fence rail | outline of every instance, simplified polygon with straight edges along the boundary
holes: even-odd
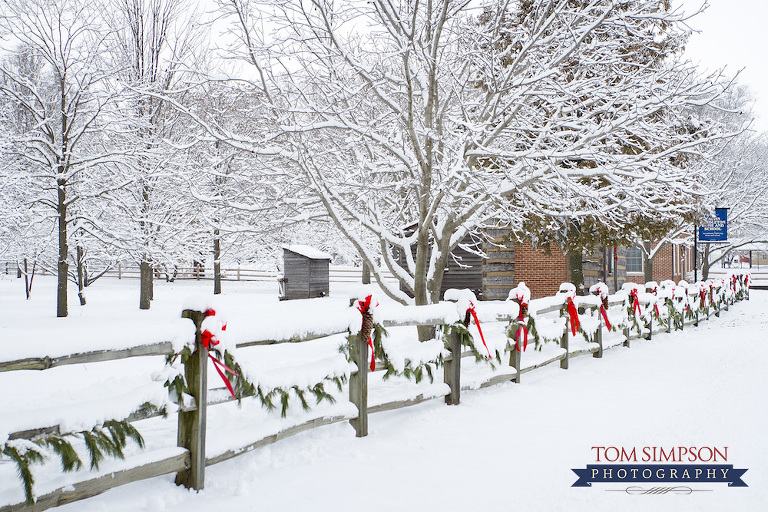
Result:
[[[486,387],[509,381],[520,382],[520,375],[559,361],[562,369],[568,369],[570,359],[589,354],[599,359],[606,348],[603,344],[603,320],[599,314],[594,346],[571,351],[569,345],[569,327],[567,321],[560,341],[559,353],[524,366],[521,353],[513,348],[510,353],[510,372],[493,376],[473,386],[462,385],[461,362],[463,358],[473,356],[473,352],[463,351],[459,331],[455,329],[449,330],[445,345],[449,355],[444,358],[443,380],[449,390],[447,395],[431,396],[423,393],[417,396],[369,406],[368,393],[369,356],[367,340],[359,334],[349,334],[350,352],[357,369],[351,372],[349,379],[349,401],[357,408],[357,414],[315,418],[267,436],[248,445],[211,457],[206,457],[205,446],[207,407],[233,401],[230,397],[209,400],[207,383],[208,351],[201,341],[201,326],[206,313],[186,309],[182,315],[195,323],[195,350],[187,362],[185,370],[193,402],[180,407],[178,413],[178,449],[145,464],[65,486],[38,498],[34,506],[28,507],[24,503],[0,506],[0,512],[39,511],[92,496],[123,484],[170,473],[177,473],[177,483],[196,489],[203,489],[206,467],[310,429],[342,421],[351,421],[358,437],[367,435],[369,414],[413,405],[442,396],[447,404],[460,404],[461,390]],[[166,355],[174,353],[170,341],[118,350],[95,351],[56,357],[32,358],[0,363],[0,372],[22,370],[44,370],[64,365],[117,360],[132,357]],[[664,330],[671,332],[673,321],[668,315],[665,327],[654,322],[651,314],[649,323],[634,329],[627,325],[621,336],[624,346],[630,347],[630,340],[650,336]],[[237,344],[239,348],[274,344],[304,342],[344,332],[311,332],[301,337],[293,336],[281,339],[258,340]],[[445,318],[438,315],[414,315],[427,318],[401,320],[389,319],[382,322],[383,327],[410,327],[422,325],[445,326]],[[719,316],[721,307],[714,308],[708,305],[689,318],[684,318],[677,328],[682,329],[710,317],[710,312]],[[29,439],[60,430],[58,425],[12,433],[9,439]],[[538,317],[567,311],[565,301],[531,310],[530,315]],[[511,313],[496,314],[496,321],[510,323],[512,340],[521,324],[517,316]],[[627,297],[612,296],[608,303],[609,308],[627,308]],[[138,409],[128,420],[146,419],[160,413]],[[581,314],[597,312],[598,304],[579,304]],[[723,304],[726,310],[736,298]]]
[[[278,270],[256,269],[242,266],[221,268],[222,280],[227,281],[276,281],[282,273]],[[192,266],[193,267],[176,267],[172,270],[160,269],[155,269],[154,274],[155,279],[170,281],[181,280],[214,280],[214,272],[212,268]],[[332,282],[360,282],[362,278],[362,268],[348,266],[331,266],[329,270],[329,277]],[[125,265],[120,263],[105,271],[103,276],[121,279],[138,279],[140,275],[139,267],[135,265]],[[22,277],[22,270],[16,261],[2,261],[0,265],[0,273]],[[395,279],[391,272],[385,271],[382,279],[389,280]],[[43,275],[51,273],[44,268],[38,266],[36,273]],[[377,282],[375,277],[372,273],[371,278],[372,282]]]

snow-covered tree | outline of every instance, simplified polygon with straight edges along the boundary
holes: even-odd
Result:
[[[67,289],[70,226],[77,219],[86,223],[86,212],[76,210],[76,203],[85,197],[96,197],[125,184],[114,176],[103,176],[100,164],[115,156],[98,143],[111,119],[107,111],[113,103],[114,95],[104,84],[113,71],[101,57],[108,49],[100,18],[101,10],[90,2],[78,0],[11,0],[3,3],[0,18],[0,31],[9,45],[6,49],[13,58],[0,66],[0,91],[6,100],[13,103],[24,119],[13,139],[17,154],[24,162],[24,170],[31,179],[28,202],[49,206],[57,224],[57,316],[68,316]]]
[[[682,14],[672,11],[666,1],[528,0],[489,3],[484,6],[452,0],[427,2],[289,1],[262,5],[261,17],[253,2],[232,0],[224,5],[238,25],[242,54],[254,71],[241,75],[263,90],[265,108],[272,109],[281,129],[271,137],[255,140],[208,127],[211,133],[254,151],[278,153],[301,174],[331,217],[376,275],[389,268],[404,289],[386,288],[386,293],[404,303],[411,294],[418,305],[438,300],[444,271],[452,250],[473,230],[492,219],[520,229],[527,214],[577,218],[589,215],[609,225],[623,222],[629,212],[647,210],[676,215],[689,198],[705,191],[700,175],[679,162],[679,155],[697,152],[720,133],[688,133],[677,115],[686,106],[706,104],[721,91],[720,85],[697,77],[694,69],[664,48],[678,45],[687,35]]]
[[[188,63],[195,61],[204,48],[201,42],[206,31],[187,0],[111,0],[108,21],[113,30],[116,43],[111,57],[121,66],[120,81],[132,92],[121,97],[123,134],[114,143],[131,149],[132,157],[123,163],[123,169],[132,179],[134,186],[114,200],[122,223],[114,229],[114,238],[140,268],[140,309],[149,309],[153,295],[153,267],[173,267],[182,260],[197,259],[194,249],[184,258],[185,245],[194,245],[187,229],[191,224],[192,202],[184,195],[188,189],[184,176],[185,154],[169,143],[186,130],[173,109],[168,108],[161,95],[170,95],[179,86]]]

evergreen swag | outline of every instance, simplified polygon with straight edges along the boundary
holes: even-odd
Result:
[[[667,299],[668,317],[668,322],[673,322],[672,325],[676,331],[683,328],[683,314],[677,310],[676,305],[674,300]],[[667,327],[670,328],[669,324]]]
[[[453,324],[445,326],[444,339],[447,340],[452,333],[458,333],[461,345],[470,349],[474,355],[476,361],[486,361],[492,368],[496,368],[494,362],[502,363],[500,354],[496,350],[493,359],[489,359],[485,354],[480,352],[474,343],[471,334],[468,329],[468,326],[461,322],[456,322]],[[506,348],[511,351],[514,347],[508,340]]]
[[[269,389],[253,383],[244,377],[245,373],[242,368],[231,353],[225,350],[223,354],[218,348],[212,347],[208,350],[219,360],[239,375],[237,376],[227,373],[226,377],[232,385],[238,404],[245,397],[257,397],[265,408],[271,412],[277,408],[276,402],[279,398],[282,418],[286,416],[289,405],[290,397],[292,392],[299,400],[305,412],[311,408],[307,400],[307,395],[313,395],[318,405],[324,400],[334,404],[335,398],[325,390],[325,383],[332,382],[341,392],[343,383],[346,382],[346,376],[326,376],[323,382],[303,388],[295,385],[287,388],[278,387]],[[183,393],[192,394],[182,371],[172,379],[167,380],[164,385],[168,388],[172,400],[180,404]],[[166,364],[172,365],[180,355],[182,364],[186,365],[188,359],[192,354],[192,350],[188,347],[184,347],[181,352],[166,357]]]
[[[638,321],[638,317],[642,318],[642,314],[638,315],[635,315],[634,310],[634,304],[632,299],[630,298],[627,303],[627,324],[621,327],[626,327],[626,325],[630,325],[630,333],[633,327],[637,331],[638,335],[642,336],[642,329]]]
[[[382,338],[390,335],[381,324],[373,323],[372,337],[375,357],[378,365],[383,365],[385,372],[382,379],[387,380],[394,376],[402,376],[419,384],[424,379],[425,375],[429,379],[430,383],[434,382],[434,371],[443,366],[443,360],[441,355],[436,361],[432,361],[415,366],[414,367],[411,361],[406,361],[402,372],[398,371],[392,363],[383,347]],[[353,362],[358,349],[359,332],[354,334],[350,332],[348,335],[348,343],[340,346],[339,350],[346,356],[348,361]]]
[[[528,316],[526,326],[528,330],[528,338],[529,342],[533,341],[534,350],[541,351],[544,344],[549,341],[555,341],[553,340],[545,339],[539,335],[536,325],[535,318],[532,316]],[[516,336],[516,328],[518,324],[516,319],[511,319],[507,329],[507,336],[508,340],[507,347],[508,350],[516,350],[516,345],[517,341]]]
[[[84,464],[70,441],[77,439],[82,439],[89,456],[91,470],[96,470],[106,457],[124,459],[123,451],[129,439],[137,443],[139,447],[144,448],[144,442],[140,433],[126,420],[110,420],[90,430],[62,434],[54,433],[38,436],[32,440],[20,439],[8,441],[0,447],[0,457],[6,457],[16,464],[18,475],[23,485],[27,505],[32,505],[35,501],[33,490],[34,478],[31,468],[32,464],[42,464],[51,453],[59,457],[63,472],[69,472],[80,470]]]

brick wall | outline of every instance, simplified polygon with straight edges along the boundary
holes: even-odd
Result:
[[[527,244],[518,243],[515,247],[515,258],[514,277],[516,283],[523,282],[531,289],[532,298],[538,298],[555,294],[558,290],[561,283],[568,281],[568,264],[567,257],[555,246],[551,247],[552,256],[548,256],[542,251],[537,250]]]
[[[693,248],[679,246],[676,248],[672,243],[665,243],[663,247],[658,251],[653,261],[653,280],[659,282],[670,279],[677,282],[685,278],[685,274],[693,271]],[[644,285],[645,280],[643,275],[628,275],[626,281]],[[675,269],[675,259],[678,263]]]

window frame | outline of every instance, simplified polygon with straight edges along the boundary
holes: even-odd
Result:
[[[626,270],[628,275],[644,275],[644,263],[643,250],[640,246],[636,245],[627,248],[626,259]],[[639,255],[639,270],[630,270],[630,251],[634,250],[638,251]]]

